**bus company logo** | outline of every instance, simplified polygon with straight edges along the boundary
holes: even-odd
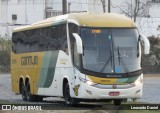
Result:
[[[21,57],[21,65],[37,65],[38,63],[38,56],[25,56]]]
[[[113,84],[112,88],[115,89],[117,88],[117,85]]]
[[[2,110],[11,110],[11,105],[2,105]]]

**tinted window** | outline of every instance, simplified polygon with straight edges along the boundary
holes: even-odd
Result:
[[[58,50],[62,50],[66,52],[66,49],[68,49],[67,42],[66,25],[67,24],[63,24],[59,25],[48,27],[36,29],[26,31],[16,32],[18,33],[13,33],[13,39],[12,37],[13,46],[12,48],[13,52],[18,53],[34,52],[43,51]]]
[[[80,59],[78,58],[80,58],[78,53],[77,52],[76,44],[75,39],[76,38],[74,38],[72,33],[78,33],[78,26],[74,24],[70,23],[69,24],[69,34],[70,40],[71,46],[70,44],[72,58],[73,62],[76,67],[79,67],[80,65]]]

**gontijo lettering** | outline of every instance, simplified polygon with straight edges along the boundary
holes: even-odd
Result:
[[[38,57],[36,56],[23,56],[25,57],[21,57],[21,65],[37,65],[38,63]]]

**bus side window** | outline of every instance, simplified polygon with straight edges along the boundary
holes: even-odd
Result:
[[[68,50],[67,37],[66,24],[62,24],[61,26],[60,24],[59,31],[61,32],[60,35],[60,45],[61,47],[60,46],[61,50],[62,50],[67,54],[68,54]]]
[[[59,24],[61,25],[57,25],[43,28],[34,29],[20,32],[14,33],[13,32],[12,40],[13,44],[12,51],[18,53],[34,52],[43,51],[48,51],[61,50],[68,54],[67,34],[66,28],[66,24]]]
[[[51,30],[50,34],[51,32],[49,39],[50,37],[50,42],[49,42],[51,46],[52,50],[54,47],[54,50],[61,50],[65,52],[67,54],[68,54],[68,50],[67,37],[66,28],[66,24],[59,24],[61,25],[56,25],[51,27]]]
[[[74,24],[70,23],[68,24],[69,28],[68,26],[69,30],[70,44],[71,54],[73,63],[78,69],[80,65],[80,57],[78,56],[81,56],[77,53],[77,49],[75,43],[76,45],[75,39],[72,34],[73,33],[78,33],[78,26]]]
[[[17,48],[16,50],[17,46],[17,33],[13,33],[12,36],[12,51],[15,53],[17,53]]]
[[[26,42],[25,38],[26,40],[26,36],[24,32],[20,32],[18,33],[13,33],[13,39],[12,37],[13,43],[13,47],[12,51],[16,53],[19,53],[26,52],[27,44],[26,46]]]
[[[74,56],[74,65],[79,68],[80,66],[80,55],[77,53],[77,49],[76,42],[74,42],[74,54],[73,52]]]

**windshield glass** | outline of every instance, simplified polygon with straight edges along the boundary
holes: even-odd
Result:
[[[136,29],[112,29],[112,34],[114,45],[115,50],[114,53],[115,68],[115,72],[120,73],[126,73],[136,71],[140,69],[141,69],[140,63],[141,57],[142,56],[137,56],[138,52],[139,54],[139,49],[137,48],[137,44],[139,44],[138,41],[138,33]]]
[[[81,36],[84,48],[84,52],[82,56],[82,60],[83,68],[86,70],[103,73],[127,73],[139,70],[140,68],[141,70],[140,61],[140,56],[137,57],[137,52],[139,52],[139,49],[137,49],[138,37],[138,33],[136,29],[110,29],[104,28],[106,29],[86,28],[82,28],[81,31]]]

